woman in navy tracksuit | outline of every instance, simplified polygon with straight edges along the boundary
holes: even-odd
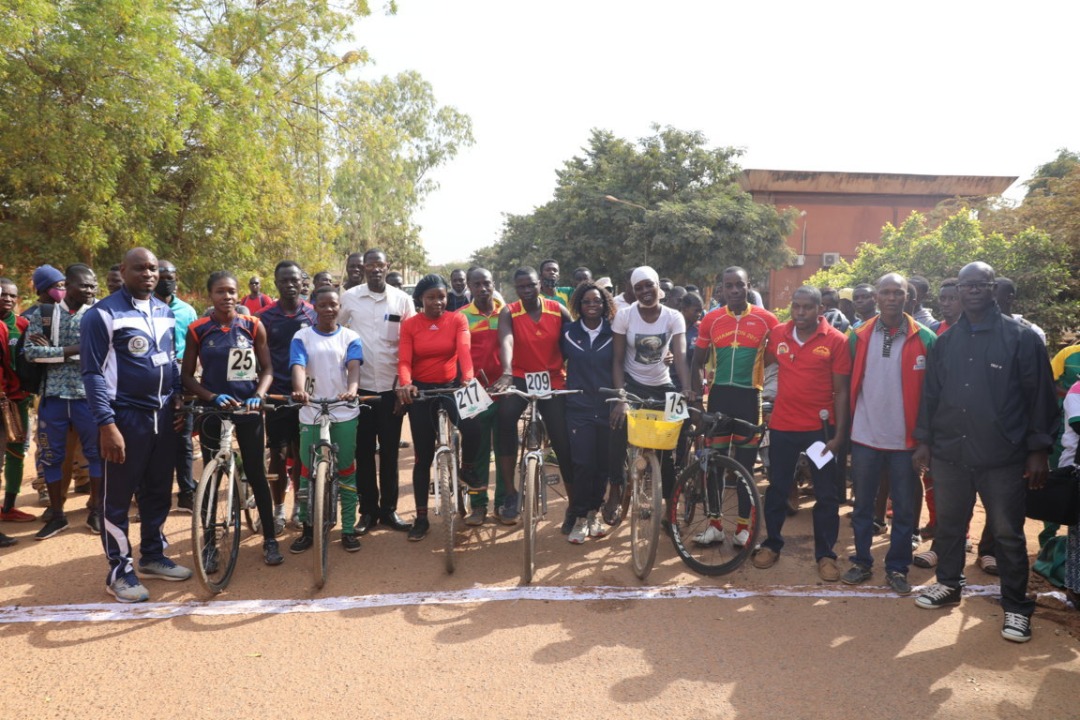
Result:
[[[563,355],[567,362],[567,389],[580,390],[580,394],[566,395],[566,418],[570,439],[574,489],[564,528],[573,521],[568,540],[575,544],[583,543],[587,537],[603,537],[607,531],[597,513],[603,501],[609,478],[610,435],[609,406],[598,390],[602,387],[612,387],[613,337],[610,321],[615,311],[614,302],[608,292],[591,282],[579,285],[571,299],[571,312],[575,320],[564,324],[560,342]]]

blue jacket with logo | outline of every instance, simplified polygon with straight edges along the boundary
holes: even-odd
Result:
[[[138,309],[130,292],[124,287],[95,304],[84,315],[81,326],[81,365],[83,381],[93,417],[99,426],[115,422],[114,408],[156,410],[164,407],[174,392],[180,392],[180,374],[175,353],[175,319],[169,306],[151,295],[149,317]]]
[[[614,357],[613,334],[610,322],[603,318],[598,336],[594,342],[580,319],[563,325],[560,346],[567,363],[567,389],[581,390],[581,394],[566,395],[566,411],[577,413],[591,413],[598,417],[607,417],[610,407],[606,401],[606,397],[600,394],[599,387],[613,387],[612,370]]]

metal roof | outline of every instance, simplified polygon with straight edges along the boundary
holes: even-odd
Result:
[[[985,196],[1000,195],[1016,181],[1018,177],[994,176],[926,175],[887,173],[867,173],[746,169],[741,173],[740,183],[744,190],[751,192],[875,195],[907,195],[952,197],[959,196]]]

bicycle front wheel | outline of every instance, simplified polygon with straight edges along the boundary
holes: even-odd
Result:
[[[638,578],[644,580],[650,573],[655,560],[662,516],[662,485],[660,465],[655,451],[631,448],[629,460],[628,479],[630,489],[631,552],[633,571]]]
[[[205,470],[194,495],[192,517],[192,537],[196,574],[201,585],[212,594],[220,593],[228,584],[234,571],[238,557],[240,537],[240,506],[236,479],[228,474],[226,467],[213,460]]]
[[[522,500],[522,514],[524,529],[524,552],[522,576],[523,583],[531,583],[534,575],[537,544],[537,528],[541,514],[540,501],[540,463],[535,455],[530,454],[525,457],[522,466],[521,474]]]
[[[760,529],[761,505],[760,495],[749,471],[733,458],[716,453],[709,456],[707,474],[697,462],[682,470],[676,479],[671,502],[671,518],[672,540],[677,553],[688,567],[701,574],[711,576],[723,575],[737,569],[749,556],[755,546]]]
[[[328,557],[329,535],[334,519],[332,514],[331,481],[330,477],[331,465],[324,456],[320,456],[316,464],[314,479],[314,486],[310,495],[311,500],[313,533],[314,577],[316,588],[324,587],[328,571]]]
[[[453,454],[449,452],[440,452],[436,459],[436,466],[440,505],[439,511],[442,517],[442,522],[446,572],[452,574],[455,569],[454,547],[455,543],[456,526],[458,517],[456,493],[454,491],[454,479]]]

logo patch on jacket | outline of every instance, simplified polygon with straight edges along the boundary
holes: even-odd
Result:
[[[130,354],[138,356],[145,355],[150,347],[148,341],[145,337],[139,336],[134,336],[129,341],[127,347]]]
[[[823,346],[819,346],[815,348],[812,351],[814,355],[816,355],[827,358],[831,357],[831,350],[827,347]]]
[[[926,359],[924,355],[917,356],[913,370],[916,371],[922,371],[926,369]]]

